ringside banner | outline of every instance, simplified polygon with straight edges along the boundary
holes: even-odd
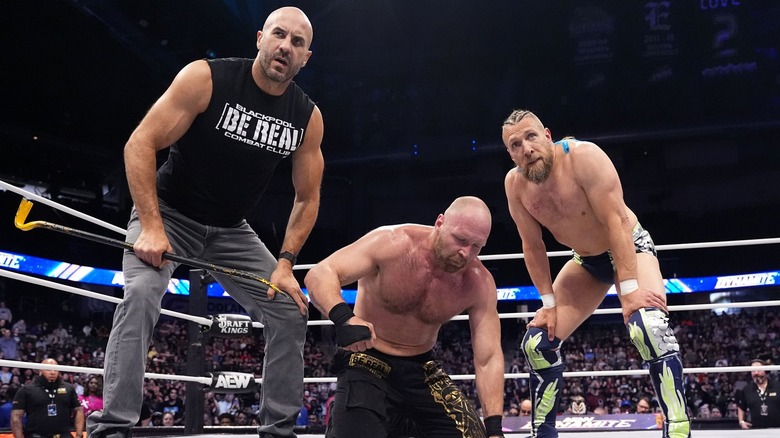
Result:
[[[565,415],[557,417],[556,426],[559,431],[601,431],[624,430],[636,430],[661,429],[660,417],[655,414],[615,414],[613,415]],[[531,416],[525,416],[523,417],[505,417],[502,424],[504,432],[530,432],[531,424]]]

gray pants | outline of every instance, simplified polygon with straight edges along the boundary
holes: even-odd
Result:
[[[162,269],[153,268],[143,262],[132,253],[125,251],[123,269],[125,279],[124,298],[116,309],[105,358],[104,409],[90,415],[87,420],[88,437],[95,438],[112,429],[129,429],[138,422],[143,398],[143,385],[147,354],[160,313],[162,297],[177,264],[170,263]],[[294,437],[293,428],[302,405],[303,375],[303,349],[307,326],[307,318],[301,315],[296,303],[285,294],[276,294],[273,301],[268,300],[265,286],[256,281],[231,277],[211,271],[213,276],[236,301],[246,309],[253,319],[264,324],[265,350],[259,432],[261,437],[270,436]],[[160,201],[160,206],[168,238],[176,254],[207,260],[218,264],[251,272],[268,279],[276,264],[276,260],[247,223],[231,228],[205,226],[188,218]],[[133,208],[128,227],[127,241],[134,242],[140,234],[141,228],[139,220]]]

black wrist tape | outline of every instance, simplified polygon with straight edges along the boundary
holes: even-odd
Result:
[[[495,436],[499,436],[503,437],[502,424],[502,416],[500,415],[489,416],[483,419],[486,430],[487,437]]]
[[[328,314],[329,319],[334,322],[334,325],[338,327],[345,324],[355,315],[347,303],[342,302],[332,307]]]

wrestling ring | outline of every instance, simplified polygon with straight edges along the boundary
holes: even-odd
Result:
[[[632,414],[611,420],[612,415],[598,416],[587,414],[579,416],[579,427],[572,427],[571,431],[559,421],[560,436],[572,438],[587,433],[597,433],[615,438],[657,438],[661,433],[656,424],[656,414]],[[177,436],[200,437],[226,436],[245,437],[257,437],[256,426],[203,426],[201,417],[201,424],[194,426],[152,427],[137,427],[133,429],[133,437],[170,437]],[[0,272],[1,277],[116,304],[120,302],[119,298],[19,273],[3,268]],[[126,233],[122,229],[1,181],[0,190],[5,189],[113,231],[122,234]],[[712,437],[735,436],[751,438],[778,437],[779,429],[754,429],[746,430],[697,428],[695,418],[691,432],[694,437]],[[758,239],[666,245],[656,245],[658,251],[713,248],[733,246],[763,245],[780,243],[780,238]],[[709,310],[727,308],[764,308],[780,306],[780,300],[733,303],[718,303],[669,306],[669,312]],[[79,374],[103,374],[103,369],[62,365],[44,365],[36,363],[0,359],[0,366],[32,370],[50,369]],[[747,373],[759,369],[770,371],[780,370],[780,365],[757,366],[686,367],[685,374]],[[145,373],[146,379],[154,379],[180,381],[213,388],[219,373],[203,376]],[[564,372],[564,377],[597,377],[638,376],[649,375],[646,369],[625,369],[602,371],[576,371]],[[530,417],[508,417],[504,419],[505,436],[515,438],[528,436],[530,432]],[[164,309],[160,314],[198,324],[205,331],[211,328],[217,320]],[[522,258],[522,254],[480,255],[482,261],[507,260]],[[499,313],[501,319],[533,318],[534,312]],[[295,430],[301,438],[318,438],[324,436],[317,431],[299,428]],[[331,383],[336,381],[335,377],[304,377],[304,383]],[[603,308],[595,311],[593,315],[606,314],[621,314],[621,308]],[[475,380],[474,374],[451,374],[452,381]],[[505,373],[505,379],[529,379],[529,373]],[[312,326],[332,325],[330,320],[311,320],[307,325]],[[626,417],[632,417],[646,425],[642,428],[632,427]],[[548,252],[549,257],[571,256],[571,251]],[[468,320],[468,315],[457,315],[452,321]],[[309,269],[314,266],[301,264],[294,268],[300,270]],[[262,323],[251,322],[252,328],[262,328]],[[261,385],[263,379],[252,376],[256,384]],[[68,231],[47,227],[71,235]],[[25,214],[18,226],[24,225]],[[91,240],[98,240],[87,236],[77,235]],[[210,264],[203,269],[215,267]]]

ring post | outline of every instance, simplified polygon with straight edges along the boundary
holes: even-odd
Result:
[[[185,410],[185,434],[202,434],[204,426],[203,416],[204,408],[204,392],[203,385],[195,382],[188,382],[186,386],[187,396]],[[205,372],[205,354],[203,346],[204,333],[200,325],[189,320],[188,325],[188,344],[186,374],[194,376],[203,376]],[[189,293],[189,314],[197,316],[205,316],[207,308],[206,290],[209,283],[214,281],[212,276],[202,269],[192,269],[189,273],[190,286]]]

